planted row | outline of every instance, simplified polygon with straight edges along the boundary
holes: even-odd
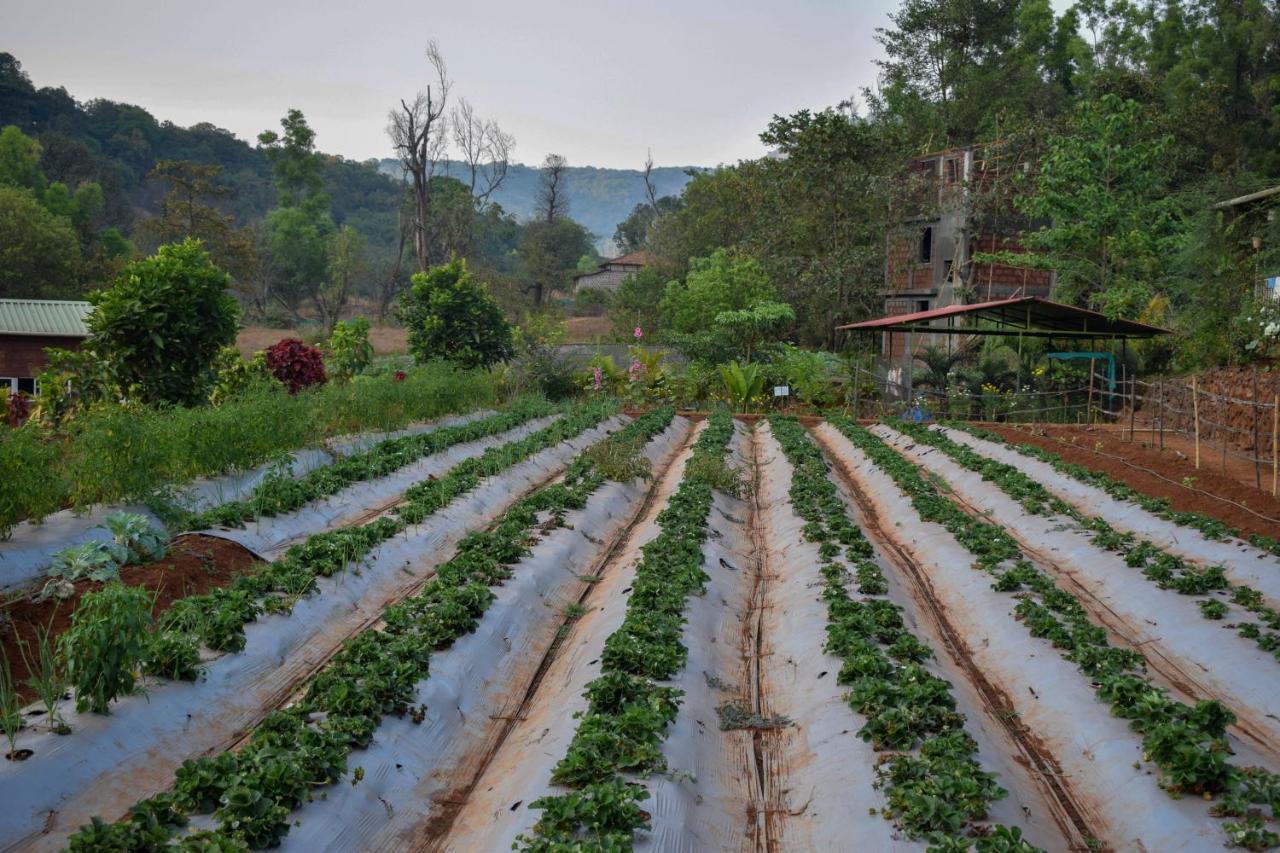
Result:
[[[847,418],[832,418],[830,422],[855,444],[907,494],[922,519],[942,524],[976,558],[975,566],[995,576],[994,590],[1018,594],[1019,602],[1014,611],[1033,636],[1049,640],[1062,656],[1079,668],[1116,717],[1130,721],[1130,726],[1141,734],[1145,757],[1160,768],[1160,783],[1173,797],[1189,792],[1209,799],[1220,796],[1215,815],[1244,818],[1225,827],[1235,843],[1259,850],[1280,845],[1280,838],[1269,830],[1254,806],[1269,806],[1273,818],[1280,817],[1280,776],[1258,768],[1238,768],[1226,760],[1230,752],[1225,729],[1236,720],[1232,712],[1216,700],[1202,700],[1190,705],[1174,700],[1145,676],[1145,659],[1136,651],[1110,646],[1105,630],[1091,621],[1081,603],[1031,564],[1004,528],[965,514],[942,494],[947,484],[936,476],[926,477],[920,469],[879,438]]]
[[[564,758],[553,769],[552,780],[574,790],[534,801],[530,806],[544,812],[529,836],[518,836],[520,849],[542,851],[631,849],[635,832],[648,826],[648,814],[637,805],[650,795],[646,788],[623,778],[622,774],[643,774],[666,768],[661,748],[666,728],[676,715],[682,691],[659,682],[669,680],[685,666],[688,651],[680,642],[686,598],[702,589],[709,578],[702,569],[702,545],[707,535],[705,525],[712,503],[714,486],[735,482],[722,460],[734,427],[731,417],[725,412],[714,413],[695,445],[680,486],[656,519],[661,531],[642,551],[622,625],[606,639],[601,661],[601,675],[586,686],[587,710],[578,714],[579,725]]]
[[[921,666],[933,653],[904,624],[899,606],[881,597],[888,589],[870,543],[848,517],[848,510],[827,474],[828,466],[823,455],[794,417],[771,416],[770,425],[793,469],[789,495],[795,511],[805,522],[804,537],[817,545],[822,558],[823,598],[828,609],[827,651],[843,660],[837,682],[851,689],[845,697],[851,709],[867,718],[858,735],[878,749],[894,752],[877,766],[877,786],[883,789],[889,805],[882,813],[912,838],[925,837],[938,848],[949,850],[1033,851],[1017,827],[975,825],[987,816],[991,803],[1007,795],[994,774],[983,771],[977,761],[977,744],[966,732],[949,683]],[[851,598],[846,589],[851,579],[850,566],[862,599]]]
[[[1175,510],[1167,499],[1149,496],[1101,472],[1064,460],[1060,455],[1033,445],[1007,442],[998,434],[970,424],[957,422],[946,424],[982,439],[1010,447],[1023,455],[1043,461],[1058,471],[1086,484],[1100,488],[1116,499],[1135,503],[1147,511],[1176,524],[1198,530],[1209,539],[1221,540],[1231,536],[1243,539],[1258,548],[1280,556],[1280,539],[1254,534],[1246,535],[1218,519],[1198,512]]]
[[[426,456],[438,453],[455,445],[496,435],[553,412],[556,408],[545,400],[527,399],[517,403],[507,410],[483,419],[417,434],[386,439],[363,451],[357,452],[294,479],[287,470],[272,471],[245,499],[229,501],[196,514],[167,503],[156,503],[153,508],[172,530],[195,530],[214,527],[243,527],[245,523],[259,517],[273,517],[299,508],[309,503],[334,494],[356,483],[384,477]]]
[[[1055,496],[1041,484],[1013,466],[980,454],[967,445],[956,442],[941,432],[917,424],[894,424],[896,428],[918,441],[935,447],[962,466],[977,473],[1016,500],[1030,513],[1044,516],[1056,514],[1071,518],[1093,534],[1093,544],[1124,556],[1126,565],[1140,569],[1143,575],[1162,589],[1170,589],[1184,595],[1202,595],[1214,591],[1230,591],[1230,600],[1256,616],[1262,624],[1246,621],[1235,624],[1237,634],[1254,642],[1280,662],[1280,612],[1266,605],[1261,592],[1245,584],[1230,584],[1221,566],[1199,567],[1147,540],[1141,540],[1132,533],[1117,531],[1100,516],[1089,515]],[[1222,619],[1231,611],[1221,599],[1206,599],[1199,602],[1202,615],[1209,619]]]
[[[107,714],[110,702],[133,691],[139,670],[158,677],[193,680],[200,674],[200,645],[218,651],[240,651],[245,645],[244,627],[263,613],[288,613],[299,599],[314,592],[317,579],[355,568],[376,546],[426,518],[490,477],[535,454],[593,427],[616,410],[608,403],[594,403],[574,408],[553,424],[520,440],[488,449],[483,455],[460,462],[440,478],[422,481],[405,492],[405,501],[386,516],[369,523],[317,534],[291,548],[277,563],[261,565],[258,571],[238,576],[230,585],[177,600],[150,626],[151,593],[115,582],[83,597],[61,644],[78,709]]]
[[[528,553],[536,530],[547,531],[563,522],[565,512],[581,508],[606,479],[591,463],[598,451],[587,450],[570,465],[562,482],[542,487],[514,504],[492,529],[467,535],[453,558],[441,566],[420,593],[386,609],[382,630],[369,630],[347,641],[326,667],[311,680],[298,703],[265,717],[242,750],[185,762],[177,772],[173,791],[136,803],[126,821],[111,825],[97,818],[71,839],[71,850],[93,851],[151,849],[165,845],[184,828],[189,814],[212,813],[218,830],[178,837],[183,845],[200,844],[202,849],[264,848],[277,845],[289,830],[289,814],[320,788],[337,781],[346,770],[350,751],[368,746],[384,714],[407,715],[420,724],[429,709],[413,705],[418,683],[429,676],[430,654],[449,648],[459,637],[473,631],[495,597],[493,591],[512,575],[512,567]],[[633,448],[665,429],[675,413],[668,408],[639,418],[601,444]],[[540,522],[542,514],[550,514],[550,522]]]

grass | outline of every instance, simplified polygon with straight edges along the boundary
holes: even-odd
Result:
[[[329,437],[368,430],[393,430],[419,420],[472,409],[494,402],[495,390],[485,375],[459,371],[443,365],[425,365],[413,371],[404,381],[396,382],[393,375],[359,378],[345,385],[332,384],[291,396],[279,388],[262,386],[218,407],[159,409],[125,404],[104,406],[90,411],[54,435],[31,423],[20,429],[0,428],[0,534],[6,537],[15,523],[24,519],[38,520],[63,508],[145,498],[163,486],[252,467],[285,452],[317,443]]]

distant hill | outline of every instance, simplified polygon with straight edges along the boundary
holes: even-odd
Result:
[[[637,204],[646,199],[642,171],[634,169],[615,169],[586,166],[570,166],[567,178],[570,217],[584,225],[595,235],[598,248],[606,254],[613,249],[612,238],[617,224],[627,217]],[[531,217],[535,211],[540,171],[534,166],[513,163],[501,188],[493,197],[506,210],[523,219]],[[685,167],[655,167],[652,176],[659,196],[679,195],[690,179]],[[380,163],[381,170],[397,178],[400,173],[399,161],[384,158]],[[452,163],[451,173],[459,178],[464,176],[463,166]]]

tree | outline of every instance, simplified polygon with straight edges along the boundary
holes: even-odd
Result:
[[[29,137],[14,125],[9,125],[0,130],[0,184],[26,188],[38,194],[45,190],[46,180],[40,166],[41,154],[41,146],[36,140]]]
[[[412,286],[402,298],[396,315],[409,331],[409,348],[419,363],[435,359],[445,359],[469,368],[488,367],[514,356],[512,332],[498,305],[480,284],[472,282],[464,259],[456,258],[449,263],[414,275]]]
[[[365,241],[361,234],[345,224],[329,239],[328,254],[328,273],[326,281],[317,290],[313,298],[323,326],[327,334],[332,334],[342,312],[352,295],[356,279],[362,275],[365,269]]]
[[[450,113],[454,142],[461,156],[468,178],[468,186],[478,212],[488,204],[490,198],[501,186],[507,175],[509,160],[515,144],[515,138],[502,130],[496,121],[483,119],[476,115],[472,105],[465,98],[460,98],[458,106]]]
[[[169,186],[158,214],[140,223],[138,233],[156,246],[181,241],[189,237],[199,239],[215,264],[231,275],[237,290],[245,292],[247,283],[256,273],[257,259],[253,236],[249,230],[236,228],[233,217],[222,212],[217,203],[225,203],[232,190],[217,180],[224,169],[221,165],[193,163],[189,161],[159,160],[148,176]]]
[[[387,131],[405,173],[410,175],[415,206],[414,243],[419,270],[426,271],[430,263],[430,252],[428,226],[432,177],[438,163],[443,157],[447,143],[445,111],[452,82],[448,76],[447,66],[436,42],[430,41],[425,54],[435,78],[435,84],[418,93],[410,103],[402,99],[398,108],[390,110]]]
[[[568,198],[564,184],[569,168],[567,159],[560,154],[547,154],[540,169],[539,185],[537,197],[538,216],[545,222],[551,223],[560,218],[568,216]]]
[[[591,234],[578,223],[565,216],[551,221],[537,220],[527,223],[522,230],[519,248],[524,267],[525,284],[521,290],[530,296],[535,307],[541,307],[551,290],[567,286],[569,274],[576,269],[578,259],[592,250]]]
[[[1048,267],[1057,271],[1056,295],[1067,302],[1092,305],[1112,317],[1137,315],[1173,274],[1174,262],[1186,240],[1187,228],[1180,206],[1168,193],[1166,159],[1172,139],[1160,132],[1137,103],[1108,94],[1095,101],[1081,102],[1068,133],[1053,137],[1035,183],[1035,193],[1017,199],[1016,206],[1034,219],[1050,223],[1024,237],[1026,245],[1041,252],[997,254],[977,257],[1027,266]]]
[[[17,298],[73,298],[79,294],[81,255],[77,235],[69,220],[51,213],[38,201],[30,190],[0,184],[0,295]]]
[[[662,196],[653,201],[637,203],[628,217],[617,225],[612,239],[619,252],[625,253],[646,249],[648,241],[648,231],[653,222],[662,215],[676,212],[680,209],[681,201],[678,196]]]
[[[681,333],[698,333],[712,328],[721,312],[735,311],[752,307],[758,303],[775,300],[776,292],[767,274],[759,263],[750,257],[737,257],[719,248],[710,257],[693,259],[690,263],[690,270],[684,282],[672,281],[667,284],[659,308],[666,329]]]
[[[228,292],[229,276],[214,265],[198,240],[188,239],[181,243],[162,246],[154,256],[128,264],[109,288],[91,292],[88,298],[94,307],[87,322],[92,335],[87,345],[104,360],[115,382],[129,396],[149,404],[197,405],[206,400],[215,379],[214,362],[219,350],[235,341],[239,307]]]
[[[283,135],[268,130],[259,135],[259,141],[271,166],[277,192],[278,206],[266,216],[266,243],[269,254],[273,296],[289,310],[296,310],[300,303],[313,296],[326,279],[328,246],[334,227],[330,212],[329,197],[325,191],[323,165],[314,149],[315,135],[299,110],[291,109],[281,121]]]
[[[714,331],[724,337],[731,349],[742,352],[745,361],[750,362],[753,354],[762,344],[779,340],[785,332],[795,321],[795,314],[791,306],[780,302],[764,300],[755,302],[747,308],[723,311],[715,316]]]

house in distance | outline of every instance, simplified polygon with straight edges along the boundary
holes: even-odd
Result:
[[[574,276],[574,292],[583,289],[596,289],[613,292],[628,278],[635,275],[647,265],[647,257],[644,251],[634,251],[602,262],[597,270],[587,273],[581,273]]]
[[[0,299],[0,388],[12,394],[22,392],[33,395],[38,392],[36,377],[48,366],[45,348],[76,350],[89,335],[86,320],[92,308],[89,302],[33,299],[7,299]]]

